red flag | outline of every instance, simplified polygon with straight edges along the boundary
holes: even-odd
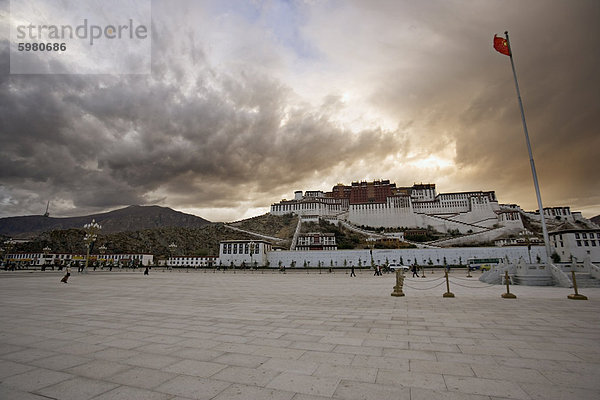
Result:
[[[510,52],[506,38],[498,37],[495,34],[494,37],[493,46],[495,50],[505,55],[510,56]]]

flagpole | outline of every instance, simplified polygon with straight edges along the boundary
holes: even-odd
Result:
[[[549,238],[545,220],[538,180],[534,161],[528,133],[522,101],[518,84],[516,72],[512,55],[508,33],[508,31],[504,31],[509,52],[510,60],[516,88],[523,126],[530,162],[532,173],[537,199],[543,234],[544,241],[548,262],[551,260],[551,251]]]

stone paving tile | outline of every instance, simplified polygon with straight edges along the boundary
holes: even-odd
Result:
[[[105,380],[116,383],[126,385],[147,389],[152,389],[169,380],[175,378],[177,374],[147,368],[135,367],[128,370],[117,373],[105,379]]]
[[[420,388],[412,387],[410,389],[410,399],[413,400],[488,400],[491,398],[487,396],[476,395],[463,393],[443,391],[438,391]]]
[[[280,373],[279,371],[261,368],[250,368],[244,367],[230,366],[211,376],[212,379],[216,379],[234,383],[259,386],[264,387]]]
[[[0,356],[7,354],[8,354],[21,351],[26,349],[26,347],[5,343],[0,343]]]
[[[350,354],[363,355],[378,356],[382,356],[383,352],[383,348],[378,347],[356,346],[346,345],[337,345],[333,350],[333,352],[337,353]]]
[[[600,392],[597,390],[592,390],[573,387],[569,387],[554,385],[526,383],[528,384],[521,384],[522,389],[528,394],[532,400],[569,400],[573,399],[580,400],[597,400],[600,396]]]
[[[16,389],[7,387],[0,384],[0,399],[15,400],[48,400],[48,397],[42,396],[27,392],[18,390]]]
[[[83,364],[90,362],[92,359],[85,357],[75,355],[65,354],[60,354],[53,356],[37,360],[30,362],[30,364],[40,367],[53,370],[63,370]]]
[[[169,353],[175,356],[182,358],[192,359],[202,361],[209,361],[214,359],[224,354],[223,352],[219,351],[209,350],[202,348],[185,347],[179,350]]]
[[[291,344],[290,347],[291,348],[303,350],[321,351],[326,352],[333,350],[337,346],[334,344],[328,344],[326,343],[314,342],[296,341]]]
[[[167,355],[146,353],[138,353],[138,354],[123,360],[122,361],[123,363],[136,366],[158,369],[165,368],[182,360],[181,358],[168,356]]]
[[[266,387],[285,391],[289,391],[313,395],[326,396],[331,397],[335,391],[341,379],[333,378],[319,377],[297,374],[289,372],[283,372],[271,381]]]
[[[544,383],[550,384],[552,381],[543,376],[545,375],[534,369],[508,367],[492,366],[476,364],[473,364],[471,367],[477,377],[481,378],[505,380],[513,382]]]
[[[596,375],[588,374],[584,374],[569,372],[547,371],[541,373],[551,382],[556,385],[596,390],[600,394],[600,381]],[[530,382],[534,384],[538,382]]]
[[[167,366],[169,367],[162,368],[163,371],[194,376],[207,378],[226,368],[226,365],[210,362],[186,359]]]
[[[27,363],[36,360],[49,357],[58,354],[58,353],[40,349],[34,349],[31,348],[7,354],[2,357],[3,359],[21,363]]]
[[[16,375],[35,369],[36,368],[32,366],[5,360],[0,360],[0,380],[11,376]]]
[[[37,368],[20,374],[11,376],[2,380],[2,385],[8,387],[25,391],[32,391],[73,378],[73,375],[41,368]]]
[[[299,374],[312,375],[320,365],[319,363],[315,362],[300,360],[289,360],[283,359],[271,358],[262,365],[261,368],[273,370],[283,372],[290,372]]]
[[[116,387],[119,385],[97,380],[80,377],[75,377],[75,378],[41,389],[36,392],[41,395],[62,400],[89,400]]]
[[[65,372],[70,373],[74,375],[86,377],[94,379],[102,379],[130,368],[130,366],[112,361],[100,360],[94,360],[87,363],[66,369]]]
[[[291,400],[296,393],[266,388],[236,384],[235,383],[215,397],[214,400]]]
[[[295,360],[300,358],[305,352],[304,350],[266,346],[261,346],[252,353],[255,355],[277,358],[288,359]]]
[[[410,359],[427,360],[436,361],[436,354],[431,351],[408,350],[396,349],[383,349],[383,357],[392,357],[406,359]]]
[[[434,390],[445,391],[447,388],[443,376],[438,374],[417,372],[405,372],[380,369],[377,375],[376,383],[386,385],[398,385],[408,387],[417,387]]]
[[[143,389],[133,387],[125,386],[120,386],[103,394],[99,396],[93,398],[93,400],[168,400],[172,399],[172,395],[163,393],[155,392]]]
[[[255,368],[260,366],[270,360],[268,357],[252,355],[245,354],[231,353],[225,353],[220,356],[213,359],[212,361],[218,363],[228,365],[246,367],[251,368]]]
[[[160,392],[197,400],[208,400],[213,398],[221,392],[231,385],[231,383],[221,381],[182,375],[177,377],[158,386],[153,390]]]
[[[389,386],[377,384],[342,380],[338,386],[333,396],[334,399],[358,400],[410,400],[410,388],[399,386]]]
[[[342,379],[356,381],[374,383],[379,371],[375,368],[351,366],[342,366],[325,364],[321,364],[313,374],[313,376],[329,377]]]
[[[309,361],[319,363],[329,363],[339,365],[350,365],[355,356],[351,354],[334,353],[315,351],[307,351],[298,359],[304,361]]]
[[[352,365],[357,366],[379,368],[395,370],[404,371],[409,371],[409,359],[404,359],[391,357],[387,357],[365,356],[358,355],[353,358]]]
[[[416,360],[410,360],[410,372],[416,372],[431,373],[447,375],[470,376],[475,376],[471,364],[451,362]]]
[[[296,393],[292,399],[293,400],[329,400],[332,398],[330,397],[318,396],[302,394],[300,393]]]
[[[467,377],[451,376],[444,376],[445,381],[449,391],[454,391],[463,393],[490,396],[504,397],[510,399],[517,399],[528,400],[530,397],[518,384],[508,381],[493,379],[487,379]]]
[[[142,354],[138,351],[122,349],[113,348],[109,347],[91,354],[86,355],[85,357],[90,358],[101,359],[113,361],[121,361]]]

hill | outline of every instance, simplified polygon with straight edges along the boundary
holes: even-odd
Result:
[[[134,205],[125,208],[103,213],[77,217],[58,218],[41,216],[24,216],[0,218],[0,235],[14,237],[23,237],[35,235],[45,232],[55,230],[77,229],[90,222],[94,219],[102,226],[102,233],[106,234],[157,228],[176,227],[198,228],[210,224],[207,220],[193,215],[180,212],[167,207],[153,206],[138,206]]]
[[[174,227],[157,228],[137,231],[119,232],[107,234],[101,231],[92,254],[98,254],[99,246],[106,246],[106,253],[140,253],[153,254],[157,256],[166,256],[170,254],[169,244],[173,243],[177,245],[173,255],[188,255],[193,256],[218,255],[219,249],[219,241],[234,239],[253,239],[253,236],[232,230],[219,223],[215,223],[198,228]],[[83,239],[85,233],[83,229],[70,229],[66,230],[56,230],[43,233],[25,243],[18,243],[15,247],[15,251],[22,252],[41,252],[43,248],[47,246],[55,253],[76,253],[85,254],[86,248]]]

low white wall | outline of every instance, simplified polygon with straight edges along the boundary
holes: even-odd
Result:
[[[420,265],[427,265],[430,259],[434,265],[443,265],[445,256],[447,264],[458,265],[460,261],[465,266],[469,258],[508,258],[509,263],[517,263],[520,258],[529,261],[527,246],[518,246],[510,247],[476,247],[454,248],[424,249],[372,249],[373,260],[377,264],[384,264],[386,261],[390,263],[394,262],[398,263],[401,259],[404,264],[414,263],[415,261]],[[294,260],[297,267],[303,267],[305,261],[310,263],[310,267],[318,267],[319,260],[324,268],[332,267],[344,267],[345,260],[347,268],[351,265],[358,266],[360,261],[363,266],[371,266],[371,255],[370,250],[361,250],[313,251],[273,251],[266,254],[271,267],[277,267],[280,261],[283,266],[289,267]],[[542,262],[546,262],[545,250],[543,246],[532,246],[531,251],[532,260],[536,260],[537,255],[541,258]]]

